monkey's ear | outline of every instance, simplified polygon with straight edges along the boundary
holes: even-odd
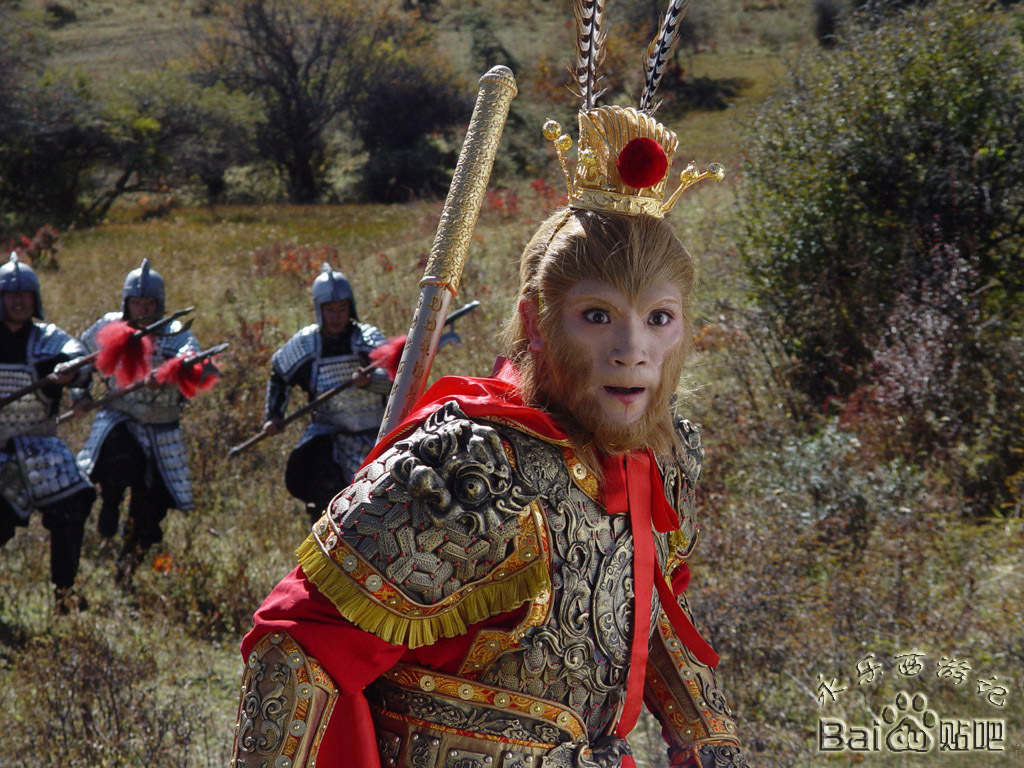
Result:
[[[540,352],[544,347],[544,342],[539,327],[538,309],[535,300],[525,298],[519,301],[518,309],[528,342],[528,349],[532,352]]]

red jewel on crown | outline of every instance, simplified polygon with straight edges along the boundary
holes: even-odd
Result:
[[[641,189],[654,186],[664,179],[668,169],[668,160],[665,152],[661,145],[651,138],[639,137],[628,142],[619,153],[616,164],[619,175],[623,182],[637,189]]]

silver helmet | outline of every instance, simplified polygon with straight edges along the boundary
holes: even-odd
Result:
[[[34,294],[35,304],[33,315],[40,320],[45,320],[38,277],[30,266],[21,262],[16,253],[12,252],[7,263],[0,267],[0,292],[19,291],[30,291]],[[4,310],[2,302],[0,302],[0,320],[4,320]]]
[[[333,270],[331,266],[326,262],[322,265],[320,274],[314,280],[312,286],[312,294],[317,324],[322,326],[322,308],[323,304],[334,301],[348,300],[350,304],[350,315],[353,320],[358,320],[353,289],[349,281],[342,272]]]
[[[158,303],[157,314],[162,317],[165,311],[165,297],[164,280],[158,272],[150,267],[149,258],[144,258],[139,267],[129,272],[125,280],[122,293],[122,312],[127,317],[127,299],[132,298],[155,298]]]

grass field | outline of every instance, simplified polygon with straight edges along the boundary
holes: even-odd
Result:
[[[703,425],[709,455],[699,503],[704,537],[695,553],[692,605],[723,659],[721,671],[754,766],[847,766],[997,768],[1024,765],[1024,573],[1021,517],[977,523],[960,520],[945,479],[877,460],[827,418],[794,419],[801,404],[776,373],[786,363],[758,322],[735,248],[745,126],[809,37],[810,5],[802,0],[729,1],[715,4],[716,41],[690,59],[693,75],[744,81],[728,110],[686,113],[674,126],[681,136],[680,159],[721,160],[731,169],[725,182],[689,191],[671,216],[698,263],[698,356],[689,368],[687,415]],[[312,317],[308,286],[325,256],[351,276],[362,317],[391,335],[406,331],[440,210],[439,200],[398,205],[173,207],[162,217],[145,219],[146,201],[125,199],[101,226],[62,235],[57,270],[40,273],[49,319],[76,333],[119,304],[123,275],[148,256],[167,281],[169,309],[196,304],[195,331],[205,346],[228,340],[219,386],[197,397],[185,418],[198,509],[168,516],[164,545],[148,555],[129,592],[114,587],[112,555],[101,547],[90,519],[79,585],[92,609],[69,617],[55,616],[47,578],[48,538],[36,517],[0,554],[0,709],[10,717],[0,766],[215,766],[227,762],[241,670],[236,647],[253,611],[276,581],[295,565],[292,551],[306,533],[306,517],[282,487],[283,466],[299,427],[230,462],[226,451],[258,428],[270,353]],[[483,307],[459,323],[464,345],[445,348],[433,373],[486,374],[499,349],[495,333],[511,307],[519,251],[545,212],[546,201],[524,177],[484,205],[458,302],[479,299]],[[88,2],[68,3],[80,20],[55,32],[59,61],[103,76],[177,56],[201,20],[187,2]],[[1005,719],[1006,751],[902,756],[889,752],[825,755],[815,750],[817,720],[822,714],[865,725],[902,687],[924,692],[945,717]],[[543,53],[530,19],[553,19],[566,3],[515,3],[534,17],[498,10],[504,42],[534,62]],[[891,664],[881,679],[859,686],[857,665],[871,653],[884,660],[912,649],[927,654],[929,676],[902,679]],[[868,525],[863,535],[828,528],[814,517],[822,500],[850,502]],[[638,743],[640,768],[665,766],[655,727],[645,720]],[[970,660],[971,676],[961,685],[935,672],[940,657]],[[978,678],[994,676],[1010,690],[1003,708],[976,692]],[[829,708],[818,708],[819,674],[849,688]],[[491,6],[466,1],[446,9],[447,34],[457,41],[456,12]],[[88,424],[74,422],[61,432],[74,449],[82,444]]]

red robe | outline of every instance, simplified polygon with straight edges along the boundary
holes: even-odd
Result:
[[[254,615],[254,627],[241,642],[244,659],[262,635],[278,629],[286,631],[329,672],[340,693],[318,753],[317,768],[380,768],[375,730],[362,689],[400,661],[456,675],[480,628],[515,627],[522,611],[516,610],[473,625],[466,634],[412,650],[386,642],[343,619],[331,601],[310,582],[298,566],[277,585]],[[657,588],[669,610],[676,605],[670,593],[683,590],[689,577],[685,565],[672,578],[674,589],[668,587],[657,566],[651,527],[663,532],[679,526],[676,514],[665,498],[659,471],[648,451],[607,458],[603,463],[602,502],[608,512],[631,514],[635,541],[634,566],[634,636],[625,705],[615,733],[624,738],[635,724],[640,711],[645,674],[652,588]],[[560,441],[567,437],[549,415],[523,404],[517,393],[512,369],[499,363],[497,378],[446,377],[439,380],[428,390],[408,418],[369,454],[367,464],[447,402],[455,401],[469,417],[495,417],[520,424],[545,437]],[[686,627],[680,627],[678,616],[669,615],[689,647],[713,664],[718,660],[679,610]],[[632,759],[626,758],[624,768],[633,768]]]

